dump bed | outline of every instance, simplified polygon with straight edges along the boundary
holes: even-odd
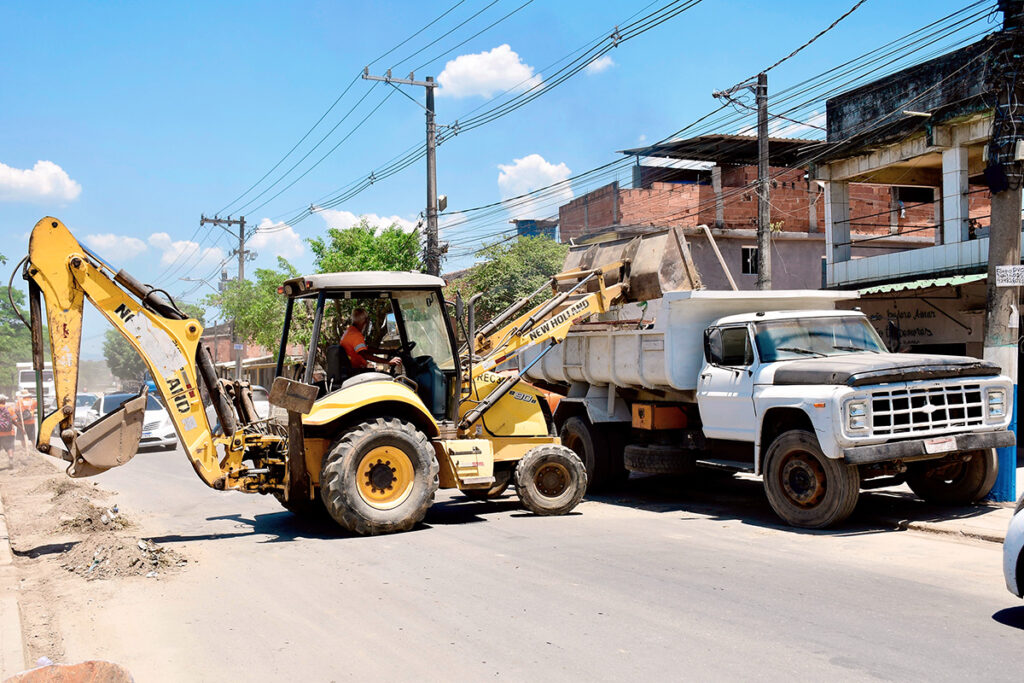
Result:
[[[599,386],[611,384],[622,388],[686,391],[695,390],[703,355],[703,331],[714,321],[724,316],[761,311],[834,309],[836,300],[856,298],[856,293],[812,290],[734,291],[698,290],[666,293],[663,299],[652,302],[643,319],[591,322],[576,326],[562,343],[552,349],[526,373],[529,378],[555,384],[570,384],[578,382]],[[541,352],[541,348],[529,348],[520,358],[520,367],[524,368]]]

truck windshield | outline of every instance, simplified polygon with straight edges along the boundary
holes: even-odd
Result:
[[[762,363],[798,358],[821,357],[861,352],[882,353],[886,351],[883,343],[873,328],[863,317],[823,317],[768,321],[755,323],[755,340]]]
[[[443,302],[435,292],[411,291],[409,292],[395,292],[393,296],[399,307],[409,341],[416,344],[413,356],[431,356],[440,369],[455,369],[447,326],[444,319]]]

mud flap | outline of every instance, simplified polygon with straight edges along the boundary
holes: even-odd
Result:
[[[74,436],[68,446],[73,458],[67,472],[70,477],[83,477],[92,476],[126,463],[134,457],[139,447],[143,429],[143,424],[148,397],[144,389],[139,395],[127,401],[115,410],[97,420],[80,433]]]

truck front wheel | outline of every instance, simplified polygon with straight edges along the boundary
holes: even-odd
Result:
[[[376,534],[408,530],[423,519],[438,487],[438,464],[428,438],[413,425],[402,420],[378,418],[374,421],[357,425],[335,442],[323,462],[321,474],[321,498],[330,516],[343,527],[357,534]]]
[[[860,478],[856,466],[827,458],[823,453],[814,434],[804,430],[790,430],[778,436],[768,449],[763,472],[763,482],[769,503],[778,516],[792,526],[817,529],[832,526],[846,519],[854,511],[859,495]]]
[[[947,505],[966,505],[982,499],[991,491],[998,473],[998,460],[994,448],[971,452],[967,461],[960,459],[949,461],[929,461],[910,464],[905,478],[909,486],[916,495],[928,502]]]

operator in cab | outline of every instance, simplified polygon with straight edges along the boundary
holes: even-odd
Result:
[[[364,333],[368,320],[368,315],[366,310],[362,308],[355,308],[352,313],[350,325],[342,337],[340,343],[349,359],[352,366],[356,371],[362,371],[366,369],[369,361],[393,366],[401,363],[400,358],[394,357],[389,359],[376,354],[366,344]]]

